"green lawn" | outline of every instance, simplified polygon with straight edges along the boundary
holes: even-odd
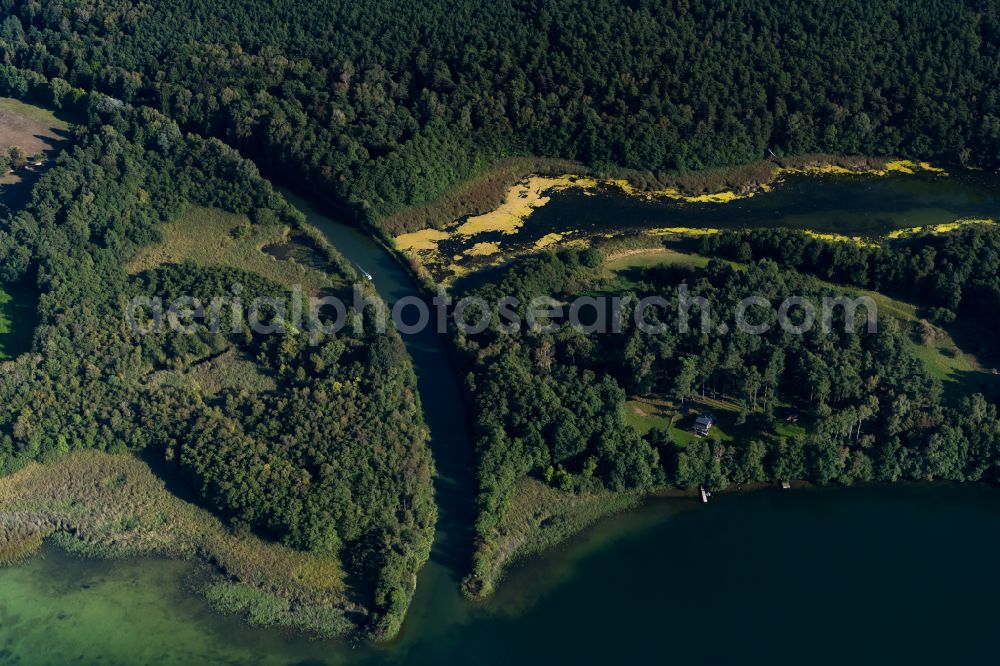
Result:
[[[799,423],[790,423],[781,419],[775,421],[774,435],[780,438],[789,438],[806,435],[808,431],[807,428]]]
[[[605,273],[619,273],[631,269],[640,269],[663,265],[676,265],[692,267],[703,267],[708,265],[709,259],[700,255],[683,253],[665,248],[652,248],[648,249],[636,250],[618,257],[612,258],[604,263]]]
[[[709,259],[698,255],[688,254],[665,248],[652,248],[646,249],[634,250],[620,256],[609,259],[602,266],[602,277],[607,289],[611,290],[630,289],[634,288],[642,273],[646,269],[662,266],[675,266],[693,269],[707,266]]]
[[[960,349],[949,331],[935,327],[935,338],[924,344],[913,335],[920,319],[918,309],[915,305],[869,290],[855,290],[830,284],[846,291],[871,297],[876,303],[879,313],[890,315],[911,329],[911,335],[907,337],[908,344],[916,357],[922,361],[928,373],[943,382],[946,400],[956,403],[962,398],[977,392],[989,393],[1000,388],[1000,378],[984,367],[975,356]]]
[[[20,100],[8,97],[0,97],[0,114],[11,117],[10,125],[33,123],[36,127],[48,129],[50,133],[54,134],[58,131],[64,131],[69,128],[69,124],[65,118],[65,112],[58,112],[61,117],[57,117],[56,113],[43,107],[27,103]]]
[[[37,297],[33,289],[25,285],[0,285],[0,360],[8,360],[30,349],[35,324]]]
[[[625,421],[643,436],[654,428],[665,429],[671,428],[669,416],[663,415],[651,415],[639,413],[632,411],[636,406],[637,400],[628,400],[626,404]]]
[[[924,364],[929,373],[944,383],[946,400],[956,403],[962,398],[977,392],[989,395],[1000,391],[1000,377],[983,368],[975,357],[959,350],[949,338],[945,341],[937,341],[924,345],[915,341],[911,342],[913,352]]]
[[[768,424],[761,413],[750,414],[745,424],[738,424],[739,407],[735,402],[697,397],[688,401],[686,413],[681,411],[674,402],[657,397],[635,397],[626,402],[624,419],[643,436],[654,428],[668,429],[672,441],[679,445],[684,446],[704,438],[693,433],[694,422],[698,415],[708,412],[714,416],[714,425],[707,439],[723,443],[746,442],[752,439],[789,438],[808,434],[809,416],[802,415],[803,422],[790,423],[781,418],[776,418]]]
[[[689,401],[686,414],[671,401],[650,397],[630,399],[625,403],[625,421],[634,427],[640,434],[644,435],[654,428],[667,429],[670,433],[672,441],[685,445],[700,438],[691,430],[698,415],[707,411],[715,416],[715,423],[708,438],[723,442],[734,441],[737,436],[756,435],[753,430],[736,424],[738,409],[734,403],[708,399],[697,398]]]

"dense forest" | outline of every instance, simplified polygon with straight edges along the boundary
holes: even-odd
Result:
[[[114,453],[135,452],[239,529],[250,529],[289,545],[339,558],[354,581],[359,600],[371,611],[369,631],[378,638],[394,635],[409,603],[416,573],[428,557],[435,515],[431,488],[432,464],[412,367],[397,333],[378,333],[373,326],[350,326],[317,344],[308,344],[306,332],[288,326],[283,335],[258,335],[241,319],[213,331],[205,325],[192,334],[166,330],[144,335],[126,323],[126,302],[133,296],[196,296],[209,300],[239,284],[248,303],[255,296],[293,297],[287,287],[243,270],[170,263],[133,275],[126,268],[139,249],[161,238],[161,228],[194,204],[247,215],[254,225],[302,226],[305,219],[263,180],[254,166],[220,141],[182,133],[176,124],[150,109],[135,109],[108,98],[47,84],[42,78],[4,66],[0,68],[0,94],[24,93],[71,105],[84,121],[76,128],[73,143],[39,179],[25,208],[0,220],[0,282],[34,281],[40,293],[33,352],[4,365],[0,387],[0,472],[9,473],[30,461],[48,462],[74,449],[91,448]],[[156,381],[164,373],[197,369],[224,357],[253,370],[227,382],[225,367],[207,381],[172,385]],[[351,271],[335,251],[326,247],[326,269],[346,284]],[[271,324],[279,312],[265,312]]]
[[[867,332],[863,316],[849,329],[842,309],[835,309],[832,330],[792,334],[775,324],[777,305],[793,294],[820,304],[822,296],[843,296],[819,281],[765,260],[738,270],[716,259],[707,268],[695,270],[666,267],[645,270],[635,289],[606,293],[624,297],[666,296],[670,304],[645,311],[646,323],[667,325],[657,334],[638,330],[632,310],[625,308],[620,333],[590,336],[559,316],[555,332],[541,332],[525,326],[511,332],[456,333],[474,405],[479,486],[476,560],[467,588],[475,595],[489,590],[504,516],[520,478],[531,475],[571,494],[705,485],[709,489],[776,479],[804,479],[819,483],[909,479],[1000,480],[1000,428],[996,406],[977,393],[963,399],[958,407],[943,406],[941,382],[930,376],[906,342],[910,333],[896,320],[883,315],[875,332]],[[504,269],[494,284],[470,291],[489,300],[512,294],[524,304],[534,296],[553,295],[561,302],[602,289],[598,275],[599,253],[593,250],[528,257]],[[625,419],[626,396],[657,395],[672,401],[681,414],[691,411],[691,399],[706,398],[735,406],[741,435],[730,441],[676,435],[676,430],[656,427],[642,437]],[[762,297],[775,307],[758,322],[772,324],[764,336],[733,330],[724,335],[706,334],[696,325],[684,333],[677,324],[677,285],[687,284],[692,298],[705,297],[713,313],[733,313],[744,296]],[[808,426],[793,434],[782,434],[783,415],[793,409]],[[964,274],[962,286],[973,291],[980,276]]]
[[[833,243],[811,237],[799,231],[783,229],[765,229],[741,231],[727,230],[717,235],[705,236],[700,249],[709,256],[719,256],[741,261],[772,259],[782,266],[813,274],[825,280],[862,287],[900,296],[925,307],[931,320],[941,324],[949,324],[958,320],[974,326],[976,322],[990,322],[1000,310],[1000,229],[993,225],[971,225],[948,234],[925,234],[912,238],[895,240],[878,247],[868,247],[852,243]],[[1000,350],[991,335],[976,336],[982,352],[995,356]]]
[[[204,0],[139,3],[123,0],[0,0],[0,61],[40,72],[62,85],[99,90],[125,102],[153,106],[191,131],[225,140],[270,172],[299,182],[374,223],[400,208],[433,200],[454,183],[483,172],[501,157],[527,155],[576,159],[603,170],[638,169],[650,185],[664,173],[751,162],[763,158],[768,147],[781,154],[814,152],[912,156],[988,166],[1000,161],[1000,7],[987,0],[929,0],[871,3],[860,0],[777,3],[764,0],[679,2],[584,0],[577,2],[375,2],[260,0],[220,3]]]

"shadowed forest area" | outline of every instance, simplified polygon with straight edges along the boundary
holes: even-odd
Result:
[[[0,59],[81,88],[99,90],[125,102],[149,105],[165,113],[185,129],[225,140],[270,173],[302,184],[361,219],[374,223],[401,209],[435,200],[456,184],[480,174],[504,157],[527,156],[575,159],[604,171],[628,169],[639,186],[654,187],[672,173],[737,165],[762,160],[768,147],[779,154],[834,153],[910,156],[980,166],[995,165],[1000,157],[1000,103],[997,67],[1000,8],[985,0],[926,0],[902,3],[869,3],[862,0],[780,3],[758,0],[737,3],[588,0],[580,2],[378,2],[266,0],[167,2],[2,0],[8,16],[0,26]]]

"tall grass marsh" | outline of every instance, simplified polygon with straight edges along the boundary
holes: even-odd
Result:
[[[337,556],[299,551],[262,539],[246,531],[233,531],[209,512],[174,495],[143,461],[130,454],[115,455],[96,451],[76,451],[44,466],[33,462],[12,475],[0,478],[0,563],[17,562],[36,551],[44,537],[55,537],[56,543],[76,554],[105,557],[125,557],[152,555],[202,560],[217,567],[220,577],[209,590],[209,600],[223,610],[245,613],[257,624],[299,627],[324,636],[340,635],[366,611],[353,603]]]

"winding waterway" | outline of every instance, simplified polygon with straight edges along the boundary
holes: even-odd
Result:
[[[558,548],[513,570],[491,601],[477,605],[461,598],[458,582],[466,566],[470,541],[472,458],[457,376],[449,367],[444,341],[429,332],[405,338],[415,365],[438,471],[439,525],[430,561],[420,575],[417,593],[400,637],[391,645],[353,647],[340,641],[313,641],[276,630],[248,628],[236,618],[214,614],[192,590],[204,572],[193,564],[160,560],[82,561],[51,549],[21,566],[0,570],[0,664],[428,664],[619,664],[694,661],[712,664],[793,661],[813,663],[986,662],[995,658],[993,604],[1000,587],[992,568],[1000,542],[1000,492],[983,486],[912,486],[780,491],[720,496],[707,505],[685,500],[654,500],[637,511],[608,520]],[[380,294],[391,303],[417,291],[392,256],[361,232],[322,215],[292,196],[343,254],[370,273]]]
[[[689,203],[666,198],[627,197],[615,188],[582,189],[570,188],[546,192],[547,203],[535,209],[516,230],[491,231],[468,236],[455,233],[438,242],[429,269],[438,279],[448,276],[451,263],[468,270],[492,263],[496,256],[477,256],[473,249],[478,244],[496,244],[502,257],[534,251],[547,238],[557,234],[561,242],[588,241],[596,237],[620,237],[646,233],[657,229],[756,228],[780,227],[875,239],[897,230],[948,224],[960,218],[1000,219],[1000,173],[956,169],[949,177],[934,173],[892,174],[882,177],[855,175],[818,176],[794,175],[786,177],[773,191],[726,203]]]

